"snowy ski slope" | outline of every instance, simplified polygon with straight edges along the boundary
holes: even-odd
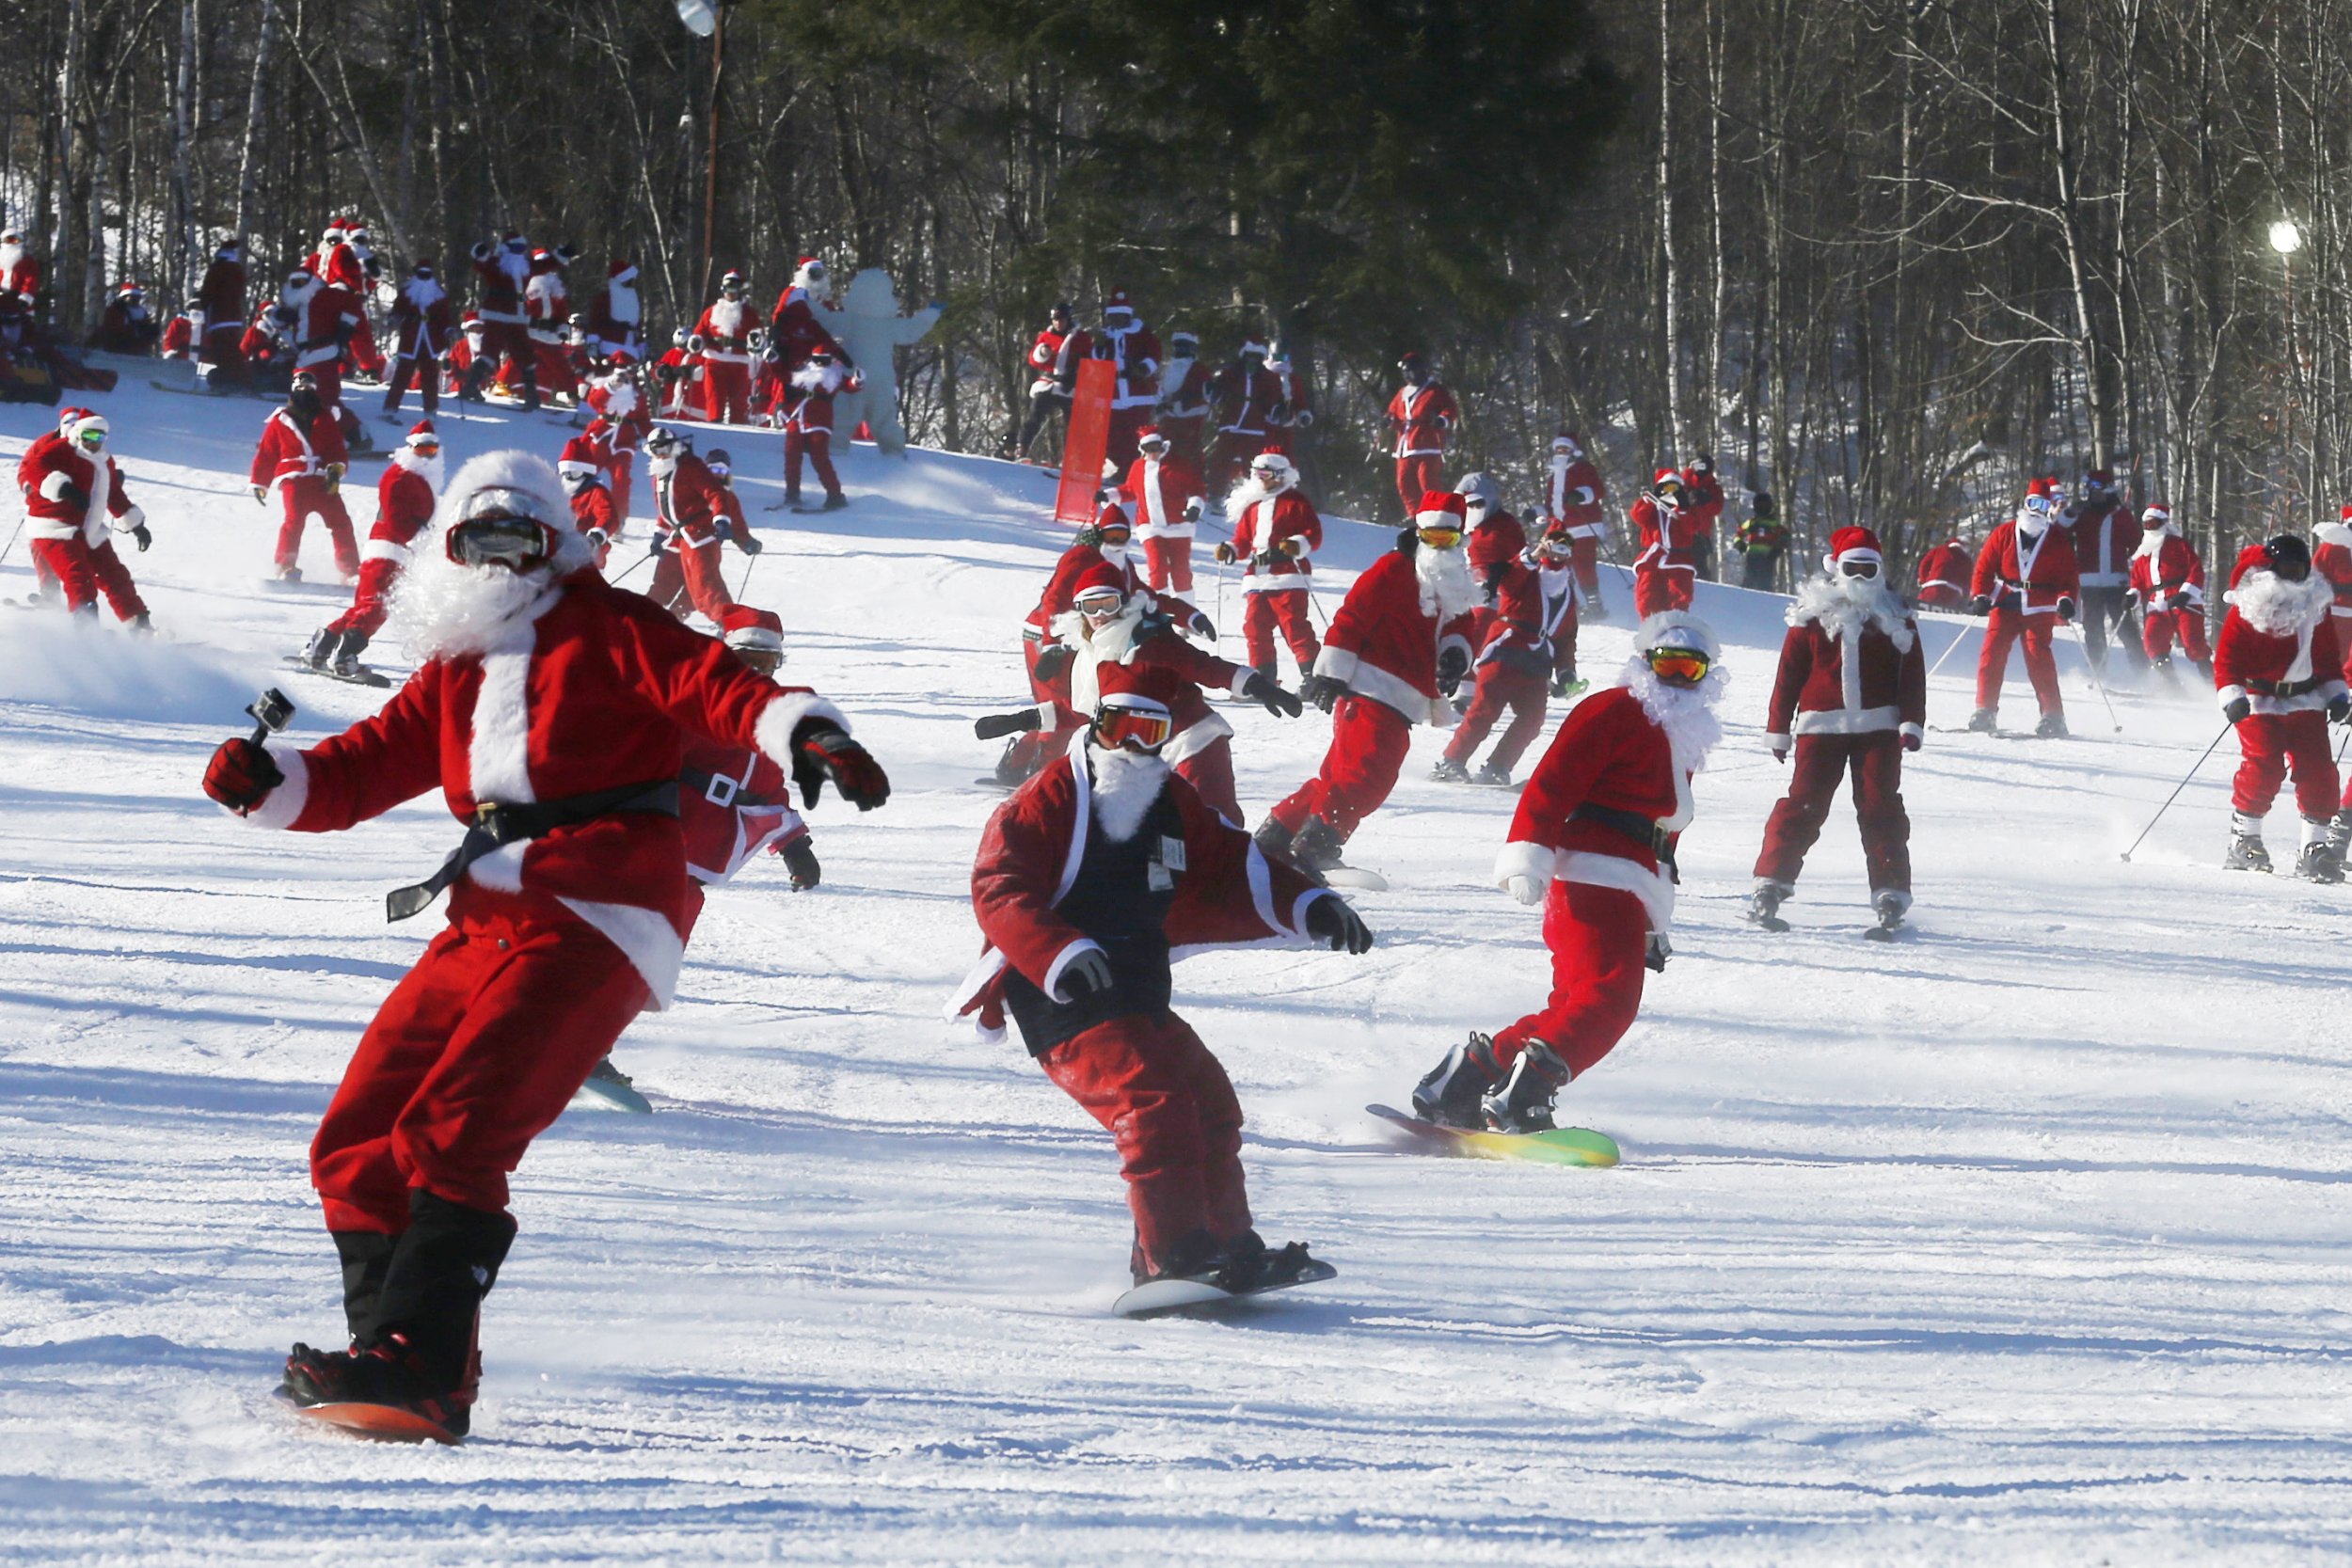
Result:
[[[515,1183],[522,1236],[487,1311],[484,1402],[463,1449],[381,1449],[299,1426],[268,1398],[286,1344],[338,1333],[335,1273],[305,1179],[306,1140],[359,1028],[435,924],[382,925],[380,894],[430,869],[455,836],[437,798],[332,840],[252,832],[199,796],[200,763],[261,684],[285,687],[313,736],[361,715],[379,696],[277,668],[342,596],[262,590],[273,522],[244,488],[259,405],[131,390],[101,401],[157,543],[133,562],[171,641],[148,646],[0,609],[0,1560],[87,1562],[1339,1562],[1877,1563],[2310,1562],[2352,1549],[2344,991],[2351,891],[2220,873],[2227,745],[2128,866],[2117,854],[2219,726],[2209,700],[2122,695],[2119,736],[2071,662],[2071,742],[1935,734],[1910,768],[1919,931],[1892,948],[1867,943],[1860,855],[1841,805],[1777,939],[1738,919],[1763,816],[1784,779],[1759,743],[1779,601],[1709,590],[1735,667],[1728,741],[1700,783],[1674,960],[1618,1053],[1565,1096],[1564,1111],[1624,1141],[1616,1171],[1523,1168],[1406,1156],[1359,1107],[1394,1100],[1462,1030],[1508,1022],[1546,987],[1536,918],[1486,885],[1511,798],[1428,783],[1429,735],[1355,853],[1398,887],[1359,902],[1382,939],[1371,956],[1248,951],[1180,969],[1179,1005],[1230,1065],[1251,1117],[1250,1178],[1267,1236],[1311,1240],[1342,1277],[1223,1323],[1115,1321],[1128,1228],[1109,1141],[1025,1060],[942,1023],[938,1005],[977,947],[964,879],[990,796],[968,719],[1022,698],[1014,631],[1057,546],[1047,474],[969,458],[847,456],[852,509],[818,518],[757,510],[777,494],[774,437],[726,434],[767,545],[749,591],[792,627],[788,673],[836,697],[898,781],[885,811],[815,816],[826,886],[798,897],[765,865],[713,898],[674,1010],[633,1028],[619,1059],[662,1104],[651,1119],[574,1113],[538,1144]],[[1252,816],[1312,768],[1326,727],[1228,708]],[[520,416],[445,424],[453,458],[519,439],[552,456],[559,429]],[[1969,706],[1964,652],[1933,683],[1933,721],[1958,726]],[[48,412],[3,408],[0,454],[12,461]],[[1606,677],[1626,636],[1588,630],[1587,672]],[[1363,528],[1331,552],[1360,565],[1384,540]],[[22,544],[0,570],[0,594],[30,588]]]

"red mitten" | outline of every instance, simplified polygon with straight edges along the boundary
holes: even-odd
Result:
[[[213,755],[202,783],[206,794],[215,801],[241,815],[250,815],[284,779],[284,774],[267,750],[242,736],[223,742]]]

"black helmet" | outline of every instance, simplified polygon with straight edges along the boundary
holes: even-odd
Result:
[[[2301,581],[2309,578],[2312,564],[2310,551],[2305,540],[2294,535],[2281,533],[2265,541],[2263,548],[2272,573],[2283,580]]]

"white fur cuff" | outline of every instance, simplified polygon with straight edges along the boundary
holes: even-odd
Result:
[[[264,748],[284,775],[284,782],[271,791],[245,818],[256,826],[278,830],[290,830],[307,806],[309,782],[307,761],[298,748],[272,742]]]
[[[793,768],[792,736],[801,721],[813,718],[829,720],[847,733],[850,729],[845,717],[830,703],[811,692],[782,690],[761,712],[755,725],[755,741],[762,752],[788,771]]]
[[[1044,975],[1040,989],[1054,1002],[1067,1006],[1073,1000],[1061,994],[1060,982],[1068,965],[1084,953],[1101,953],[1105,950],[1090,939],[1082,938],[1066,946],[1055,958]]]
[[[1513,877],[1526,877],[1546,882],[1555,877],[1558,858],[1557,851],[1549,847],[1530,841],[1511,841],[1498,854],[1494,868],[1495,885],[1506,890]]]

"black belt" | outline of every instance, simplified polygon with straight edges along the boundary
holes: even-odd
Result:
[[[789,797],[780,800],[755,795],[744,790],[736,779],[688,767],[681,769],[679,784],[685,788],[698,793],[712,804],[720,807],[756,810],[789,806]]]
[[[1673,833],[1655,820],[1643,814],[1589,802],[1572,808],[1570,821],[1585,821],[1611,830],[1648,848],[1667,871],[1670,880],[1679,885],[1678,868],[1673,855]]]
[[[637,784],[549,801],[523,803],[488,802],[478,806],[463,840],[432,877],[421,882],[391,891],[386,900],[388,922],[398,922],[422,911],[472,863],[510,843],[539,838],[555,831],[619,812],[645,812],[675,817],[678,814],[679,781],[666,780],[652,784]]]
[[[2292,698],[2305,695],[2318,689],[2320,682],[2314,677],[2297,681],[2266,681],[2255,679],[2245,682],[2248,690],[2254,694],[2275,698]]]

